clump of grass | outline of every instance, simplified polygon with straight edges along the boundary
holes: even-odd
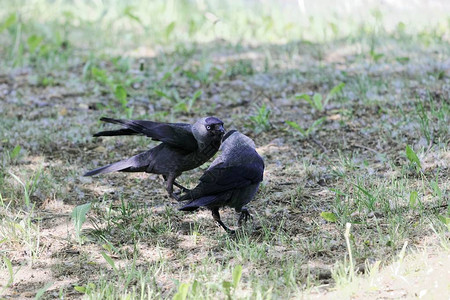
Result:
[[[200,98],[203,92],[202,90],[198,90],[190,97],[182,98],[176,89],[172,89],[168,91],[158,90],[160,89],[155,89],[154,91],[156,95],[171,101],[173,105],[172,111],[175,113],[183,113],[190,114],[193,112],[193,108],[198,99]]]
[[[319,131],[321,124],[327,119],[324,117],[322,117],[313,122],[307,129],[303,129],[299,124],[293,121],[286,121],[286,124],[290,126],[291,128],[295,129],[295,133],[299,133],[301,135],[302,139],[307,139],[311,137],[318,129]]]
[[[211,83],[215,83],[219,81],[223,75],[224,71],[217,67],[212,65],[212,63],[208,62],[207,63],[203,63],[197,68],[193,70],[187,70],[183,71],[184,75],[195,82],[199,82],[202,86],[206,87],[210,85]]]
[[[1,206],[0,208],[3,214],[7,213],[8,215],[0,220],[0,240],[2,245],[8,245],[12,249],[23,251],[26,255],[26,257],[30,266],[39,258],[41,252],[40,227],[40,221],[34,219],[34,208],[27,212],[16,213],[10,206],[5,204],[0,193]]]
[[[127,90],[122,83],[120,79],[116,79],[111,76],[109,76],[107,71],[96,67],[91,67],[91,75],[94,80],[103,85],[109,86],[110,91],[114,96],[116,100],[119,104],[119,106],[125,114],[127,118],[131,118],[133,113],[133,107],[129,107],[128,95],[129,97]],[[117,111],[116,105],[108,105],[106,107],[114,111]]]
[[[250,115],[251,126],[256,134],[258,134],[265,131],[270,131],[268,130],[272,129],[272,125],[270,122],[270,118],[271,110],[265,105],[267,104],[264,104],[260,107],[255,107],[257,113],[251,116]]]
[[[33,176],[24,182],[20,177],[16,175],[11,172],[9,172],[10,176],[14,178],[23,188],[24,202],[26,209],[30,210],[34,205],[31,201],[30,198],[33,193],[37,188],[38,186],[38,182],[42,174],[42,168],[40,168]]]
[[[345,83],[339,83],[339,84],[333,87],[329,92],[325,98],[320,93],[316,93],[311,97],[310,95],[306,94],[301,94],[296,96],[296,99],[300,99],[304,100],[310,104],[314,109],[320,112],[326,111],[325,110],[327,105],[332,98],[335,97],[341,93],[345,86]]]
[[[238,76],[250,76],[254,74],[254,69],[251,60],[238,60],[229,66],[226,71],[227,76],[231,79],[233,79],[237,77]]]

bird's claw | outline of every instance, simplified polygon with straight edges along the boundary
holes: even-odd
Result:
[[[225,231],[230,235],[234,235],[236,232],[237,231],[227,228],[229,229]]]
[[[179,197],[180,193],[181,192],[174,192],[169,195],[175,200],[179,202],[181,201]]]
[[[183,201],[185,200],[181,200],[180,197],[182,193],[187,193],[191,191],[187,189],[183,189],[185,190],[174,192],[173,191],[170,195],[172,198],[179,202]]]
[[[238,225],[241,226],[242,224],[242,222],[247,222],[248,219],[253,219],[253,218],[250,213],[249,213],[247,209],[243,209],[241,213],[238,221]]]

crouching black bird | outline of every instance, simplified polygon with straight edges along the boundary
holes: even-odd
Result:
[[[193,189],[180,197],[178,201],[188,200],[192,200],[178,210],[185,211],[193,211],[201,207],[208,207],[212,212],[213,217],[228,233],[234,233],[220,220],[219,208],[226,206],[234,208],[237,212],[241,212],[238,223],[240,226],[242,221],[246,221],[250,215],[245,205],[253,199],[263,178],[264,166],[263,160],[255,150],[255,144],[252,139],[234,130],[230,130],[223,138],[220,150],[222,151],[221,155],[214,160],[211,165],[205,172],[200,179],[200,183]]]
[[[183,186],[179,185],[175,180],[182,172],[193,169],[201,165],[210,159],[218,150],[225,131],[221,120],[214,117],[206,117],[200,119],[192,125],[181,123],[162,123],[150,121],[138,120],[123,120],[108,118],[101,118],[102,121],[121,125],[125,128],[117,130],[109,131],[104,131],[94,134],[94,137],[105,136],[132,135],[145,135],[157,141],[162,141],[159,145],[145,152],[121,161],[87,172],[84,176],[91,176],[97,174],[108,173],[116,171],[125,172],[143,172],[163,175],[166,185],[166,189],[170,196],[175,198],[173,191],[173,185],[185,190]]]

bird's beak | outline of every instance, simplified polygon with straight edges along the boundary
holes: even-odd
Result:
[[[223,135],[225,133],[225,129],[224,129],[223,125],[220,125],[219,129],[217,130],[220,135]]]
[[[224,125],[220,125],[218,124],[214,126],[213,134],[220,137],[221,138],[222,138],[225,132],[225,130],[223,126]]]

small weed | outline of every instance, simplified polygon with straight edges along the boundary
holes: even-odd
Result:
[[[178,102],[176,104],[174,107],[175,111],[184,112],[189,114],[192,110],[192,108],[195,103],[201,96],[203,92],[201,91],[203,90],[197,90],[191,98],[189,98],[185,99]]]
[[[80,245],[84,243],[85,237],[81,235],[81,232],[82,226],[86,220],[86,215],[89,211],[91,207],[91,203],[87,203],[82,205],[76,206],[72,212],[72,220],[74,225],[75,231],[75,235],[77,240]]]
[[[409,200],[409,207],[411,208],[415,208],[417,204],[418,200],[418,193],[417,191],[413,191],[410,193]]]
[[[331,212],[325,212],[325,211],[320,214],[320,215],[323,219],[329,222],[336,222],[338,219],[336,215],[337,214],[335,214]]]
[[[408,145],[406,145],[406,151],[405,149],[407,159],[408,159],[411,164],[411,165],[415,166],[417,172],[418,172],[422,169],[420,161],[417,155],[412,148]]]
[[[173,296],[173,300],[185,300],[187,297],[190,285],[186,283],[181,283],[178,288],[178,289],[177,293]]]
[[[18,160],[20,154],[22,149],[20,145],[16,145],[11,151],[5,151],[2,156],[2,165],[5,166],[9,164],[11,164]]]
[[[296,130],[296,132],[300,134],[303,139],[307,139],[311,137],[320,127],[321,125],[326,119],[327,118],[323,117],[319,119],[318,119],[312,123],[310,127],[305,130],[300,125],[293,121],[286,121],[286,124],[290,126],[292,128]]]
[[[217,67],[213,67],[210,63],[206,63],[201,65],[201,66],[198,70],[194,71],[189,70],[185,71],[184,72],[185,76],[191,80],[200,82],[201,85],[206,87],[207,86],[212,83],[215,82],[219,81],[223,74],[223,71]]]
[[[189,98],[181,98],[177,90],[175,89],[171,89],[173,90],[166,91],[155,89],[154,91],[156,95],[169,100],[173,103],[173,111],[177,113],[191,113],[193,107],[196,102],[201,96],[203,92],[202,90],[198,90]]]
[[[41,245],[40,242],[40,220],[35,221],[32,217],[34,213],[34,207],[28,212],[22,212],[11,217],[0,218],[0,244],[8,245],[12,249],[19,247],[28,257],[30,267],[36,259],[39,258]],[[11,210],[11,206],[5,206],[4,201],[0,199],[4,210]]]
[[[11,13],[0,26],[0,33],[7,29],[13,25],[17,22],[17,14],[15,13]]]
[[[272,129],[272,125],[270,122],[270,117],[271,111],[264,103],[260,108],[256,107],[257,111],[255,115],[250,116],[250,121],[252,122],[252,126],[255,133],[258,134],[265,131],[270,131],[268,130]]]
[[[371,49],[369,53],[369,54],[371,58],[375,63],[379,61],[379,60],[385,56],[383,53],[382,53],[375,52],[375,50]]]
[[[433,136],[432,129],[430,124],[430,120],[428,116],[428,112],[424,107],[423,103],[419,101],[416,106],[416,110],[417,116],[419,120],[420,128],[423,135],[427,141],[428,144],[430,144],[433,138]]]
[[[121,85],[117,85],[115,88],[114,93],[115,96],[118,101],[121,105],[122,109],[125,113],[127,118],[131,119],[133,114],[133,107],[128,107],[127,94],[127,92],[125,88]]]
[[[357,201],[364,205],[367,210],[371,212],[375,211],[376,207],[375,206],[377,202],[378,199],[371,193],[367,190],[368,189],[363,188],[361,184],[357,184],[353,185],[361,192],[362,192],[362,195],[358,193],[357,194]]]
[[[170,38],[172,33],[174,30],[176,26],[176,22],[174,21],[173,21],[167,25],[164,31],[164,35],[165,35],[166,42],[168,42]]]
[[[241,265],[237,265],[234,269],[232,275],[232,282],[226,281],[222,281],[222,286],[224,289],[228,299],[233,299],[232,296],[237,288],[238,285],[240,281],[242,274],[242,267]]]
[[[117,273],[118,270],[115,264],[113,259],[107,254],[105,252],[101,252],[101,254],[105,260],[111,267],[114,271],[115,272]]]
[[[323,95],[319,93],[315,93],[311,99],[311,96],[307,94],[301,94],[296,96],[296,99],[301,99],[307,101],[311,106],[312,107],[318,111],[323,112],[326,108],[327,105],[332,98],[340,94],[345,86],[345,83],[339,83],[339,84],[333,87],[325,98],[324,100]]]
[[[341,288],[349,284],[353,281],[355,277],[355,273],[353,257],[352,250],[350,242],[351,236],[350,231],[351,227],[351,223],[346,223],[346,227],[344,235],[345,240],[347,248],[348,256],[348,262],[346,257],[343,262],[339,263],[333,268],[332,272],[332,276],[336,283]]]
[[[228,67],[226,72],[228,77],[231,79],[237,78],[235,77],[239,76],[249,76],[254,74],[254,71],[252,63],[250,60],[238,60],[238,61],[232,64]]]
[[[44,294],[54,283],[55,282],[48,282],[47,284],[37,291],[35,296],[35,300],[41,299]]]
[[[42,172],[42,168],[40,168],[30,179],[25,182],[20,179],[19,177],[14,174],[10,172],[9,173],[23,188],[24,201],[25,207],[30,210],[33,206],[30,200],[30,197],[36,189],[38,185],[38,182],[41,176]]]
[[[119,104],[122,110],[125,114],[127,118],[131,118],[133,114],[133,107],[129,107],[128,97],[128,93],[126,89],[120,82],[122,80],[112,78],[111,76],[108,76],[108,72],[106,70],[100,69],[96,67],[92,67],[91,72],[92,78],[99,83],[108,87],[112,93]],[[117,110],[115,105],[107,105],[106,107],[110,108],[111,110],[115,111]],[[91,66],[87,64],[84,68],[88,68]],[[125,68],[119,66],[119,68]]]
[[[3,293],[14,281],[14,273],[13,269],[12,264],[9,258],[5,256],[3,256],[3,261],[7,268],[9,277],[7,282],[2,289],[0,294],[4,294]]]

